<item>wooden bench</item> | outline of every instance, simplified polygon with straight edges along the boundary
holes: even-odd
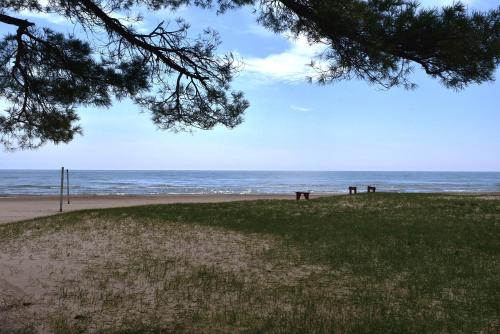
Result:
[[[367,187],[367,191],[368,193],[372,192],[375,193],[376,191],[376,187],[374,186],[369,186]]]
[[[300,199],[303,193],[305,199],[308,200],[309,200],[309,196],[310,192],[296,192],[296,200],[300,200]]]
[[[349,186],[349,193],[350,195],[354,193],[355,194],[357,194],[357,187],[351,186]]]

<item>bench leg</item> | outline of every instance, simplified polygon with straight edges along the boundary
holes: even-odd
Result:
[[[309,200],[309,193],[305,193],[304,196],[306,200]]]
[[[299,200],[301,196],[301,193],[296,193],[296,200]]]

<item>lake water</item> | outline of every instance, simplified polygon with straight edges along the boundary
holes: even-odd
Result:
[[[268,171],[108,171],[86,170],[70,170],[70,189],[73,194],[121,195],[196,194],[261,194],[266,193],[279,194],[307,190],[317,193],[337,193],[346,192],[348,186],[357,186],[359,191],[366,191],[366,185],[375,185],[378,191],[397,192],[500,192],[500,172],[376,172]],[[58,195],[60,179],[60,170],[0,170],[0,196],[13,195]]]

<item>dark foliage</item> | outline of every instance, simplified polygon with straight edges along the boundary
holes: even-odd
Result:
[[[19,11],[25,9],[62,14],[87,30],[90,35],[105,34],[107,41],[103,45],[91,38],[86,42],[71,36],[65,36],[47,29],[39,30],[32,23],[0,12],[0,22],[17,26],[16,34],[7,34],[0,43],[0,78],[1,96],[10,102],[10,107],[0,114],[0,140],[8,148],[35,148],[50,140],[55,143],[68,142],[82,129],[76,124],[78,117],[75,108],[82,105],[110,106],[115,98],[129,98],[145,109],[151,111],[153,121],[161,128],[179,130],[189,127],[209,129],[218,124],[233,127],[242,122],[242,114],[249,105],[242,93],[231,91],[230,84],[237,65],[231,55],[220,56],[215,52],[219,42],[217,34],[208,29],[194,41],[187,36],[188,25],[181,21],[176,22],[175,28],[169,30],[166,24],[161,24],[148,34],[138,33],[131,27],[112,17],[112,13],[132,4],[128,2],[104,3],[88,0],[78,1],[55,1],[50,3],[50,7],[43,7],[35,1],[0,1],[0,10]]]
[[[451,6],[442,8],[420,9],[417,2],[404,0],[262,0],[260,22],[277,32],[289,30],[296,34],[305,34],[310,41],[324,43],[329,46],[321,56],[318,66],[320,84],[340,79],[360,78],[387,88],[401,85],[407,88],[413,88],[414,84],[407,79],[412,70],[412,63],[418,64],[431,76],[440,79],[445,86],[460,89],[471,83],[479,83],[493,79],[494,72],[500,61],[500,8],[486,13],[473,12],[468,13],[464,5],[458,2]]]
[[[394,86],[415,87],[409,79],[413,64],[418,64],[432,77],[439,78],[446,87],[460,89],[470,84],[491,81],[500,60],[500,7],[485,13],[469,12],[460,2],[444,8],[420,9],[415,1],[401,0],[220,0],[215,3],[211,0],[53,0],[46,6],[35,0],[0,0],[0,22],[16,27],[16,34],[6,34],[0,42],[0,95],[11,106],[0,113],[0,141],[8,148],[34,148],[48,141],[56,143],[69,142],[80,130],[76,108],[81,105],[110,106],[114,98],[129,98],[152,114],[152,119],[160,128],[178,130],[194,127],[208,129],[220,124],[230,127],[238,125],[248,104],[241,92],[231,91],[230,83],[238,66],[232,55],[219,56],[216,52],[219,41],[216,32],[208,29],[195,40],[188,37],[188,24],[179,19],[175,25],[162,23],[149,33],[139,33],[124,21],[114,18],[113,14],[125,10],[133,12],[136,6],[143,6],[149,10],[173,9],[182,5],[215,6],[220,13],[244,5],[254,6],[260,23],[277,33],[290,31],[296,35],[305,35],[311,43],[325,43],[326,49],[312,64],[318,71],[317,79],[321,84],[343,79],[360,78],[387,88]],[[89,36],[87,41],[36,27],[33,23],[17,18],[22,10],[60,14],[84,28]],[[105,43],[99,42],[94,35],[105,36]]]

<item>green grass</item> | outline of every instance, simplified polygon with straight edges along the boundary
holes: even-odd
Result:
[[[0,226],[0,244],[31,239],[60,232],[102,229],[102,233],[123,233],[133,240],[134,235],[145,230],[156,231],[161,236],[165,224],[207,226],[277,241],[260,254],[261,260],[280,268],[316,268],[291,283],[270,281],[272,274],[254,277],[211,265],[189,265],[189,270],[175,276],[165,274],[187,264],[130,250],[127,265],[107,263],[105,279],[100,271],[90,267],[81,279],[101,281],[102,292],[98,303],[103,310],[120,308],[131,295],[126,290],[106,291],[111,281],[129,282],[141,278],[156,288],[155,306],[143,309],[143,316],[132,315],[119,322],[92,329],[105,333],[232,332],[259,333],[389,333],[456,332],[498,333],[500,327],[500,197],[462,196],[375,193],[323,198],[307,201],[260,201],[211,204],[183,204],[82,211],[47,218]],[[160,304],[173,302],[172,295],[179,300],[194,300],[193,306],[181,308],[174,319],[162,319]],[[91,331],[89,314],[86,325],[58,313],[53,330],[58,328]],[[74,289],[66,293],[83,305],[97,303],[86,289]],[[85,223],[90,218],[96,223]],[[161,242],[159,237],[152,242]]]

